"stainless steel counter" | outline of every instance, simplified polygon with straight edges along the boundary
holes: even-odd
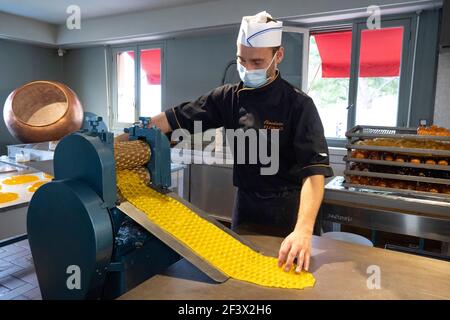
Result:
[[[441,241],[445,244],[450,243],[450,201],[437,197],[413,197],[394,193],[364,189],[346,188],[342,186],[344,177],[336,177],[326,185],[324,199],[319,217],[319,222],[327,221],[347,225],[355,226],[373,230],[382,231]]]
[[[44,177],[44,173],[33,168],[22,165],[17,166],[13,163],[9,164],[5,164],[4,162],[0,162],[0,177],[1,192],[12,192],[16,193],[20,196],[17,200],[1,204],[0,205],[0,241],[21,235],[26,234],[26,216],[29,202],[34,194],[26,189],[35,182],[33,182],[17,185],[6,185],[1,182],[12,176],[29,174],[36,175],[41,180],[49,180]]]
[[[26,204],[30,201],[33,194],[32,192],[28,191],[28,187],[37,181],[50,180],[44,176],[44,173],[30,168],[31,169],[25,169],[18,171],[6,173],[0,173],[0,182],[1,188],[0,192],[9,192],[16,193],[19,195],[18,199],[13,201],[4,203],[0,203],[0,213],[10,209]],[[35,176],[39,179],[32,182],[15,185],[7,185],[2,183],[5,179],[18,175],[31,175]]]
[[[448,262],[358,245],[314,236],[312,243],[311,271],[316,279],[316,285],[312,288],[307,288],[303,290],[270,288],[232,279],[220,284],[213,281],[184,259],[171,266],[163,272],[149,279],[119,298],[121,300],[168,299],[172,300],[185,299],[217,299],[221,300],[252,299],[263,299],[267,300],[278,299],[292,300],[297,299],[405,299],[450,299],[450,270]],[[278,251],[283,238],[249,234],[243,237],[266,255],[277,257]],[[368,285],[373,266],[378,267],[381,273],[381,280],[380,287],[376,289]]]
[[[236,189],[233,185],[232,177],[233,173],[233,160],[230,153],[222,153],[220,152],[211,154],[200,150],[183,150],[183,154],[180,153],[180,149],[173,148],[171,157],[174,162],[184,159],[186,166],[184,177],[185,181],[185,191],[183,197],[197,207],[208,213],[213,217],[223,222],[231,222],[231,219]]]

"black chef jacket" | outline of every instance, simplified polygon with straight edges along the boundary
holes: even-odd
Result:
[[[236,187],[248,190],[273,191],[300,189],[303,179],[309,176],[316,175],[332,176],[333,172],[329,164],[328,149],[321,121],[313,100],[307,95],[284,80],[278,71],[276,79],[264,86],[257,88],[244,88],[242,81],[238,84],[221,86],[191,102],[183,103],[165,112],[169,123],[172,129],[182,128],[194,133],[194,121],[202,121],[202,130],[223,127],[227,129],[234,129],[250,127],[258,129],[279,129],[279,171],[273,175],[261,175],[261,164],[236,164],[236,154],[234,152],[233,183]]]

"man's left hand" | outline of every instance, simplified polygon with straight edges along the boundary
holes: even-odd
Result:
[[[295,270],[296,273],[300,273],[303,267],[308,272],[310,261],[312,232],[305,231],[299,230],[295,230],[285,238],[281,245],[279,252],[278,262],[278,266],[281,267],[284,265],[284,269],[287,273],[289,271],[294,263],[294,261],[297,257],[297,266]]]

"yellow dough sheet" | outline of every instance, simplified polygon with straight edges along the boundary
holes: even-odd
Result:
[[[289,273],[278,267],[276,258],[263,255],[253,250],[213,224],[204,219],[176,200],[160,193],[145,185],[133,171],[124,169],[117,172],[117,183],[122,195],[133,205],[146,214],[151,221],[173,236],[201,257],[223,273],[230,277],[235,279],[269,287],[301,289],[314,286],[315,280],[312,274],[304,271],[297,275],[293,266]]]

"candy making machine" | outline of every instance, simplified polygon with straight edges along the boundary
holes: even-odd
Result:
[[[117,208],[118,202],[116,182],[116,165],[114,155],[114,138],[112,133],[93,130],[89,132],[77,132],[63,138],[56,148],[54,158],[54,177],[53,181],[39,188],[30,202],[27,220],[27,231],[41,292],[44,299],[95,299],[116,297],[178,260],[179,256],[158,239],[147,232]],[[148,166],[154,187],[163,190],[170,186],[170,153],[168,139],[156,128],[147,129],[136,126],[129,129],[129,139],[147,144],[152,153]]]
[[[175,198],[186,206],[193,208],[168,189],[171,183],[170,160],[170,148],[168,138],[156,127],[148,127],[149,119],[141,118],[141,123],[125,130],[129,135],[129,141],[116,143],[112,133],[98,130],[81,131],[68,135],[58,143],[54,156],[54,179],[37,190],[30,202],[27,220],[27,231],[38,280],[43,299],[111,299],[119,296],[184,257],[217,282],[224,281],[229,278],[211,266],[146,218],[144,214],[123,199],[117,187],[116,170],[126,168],[132,170],[141,165],[136,171],[145,183],[158,192]],[[195,212],[209,220],[199,209]],[[218,222],[209,221],[223,229]]]

